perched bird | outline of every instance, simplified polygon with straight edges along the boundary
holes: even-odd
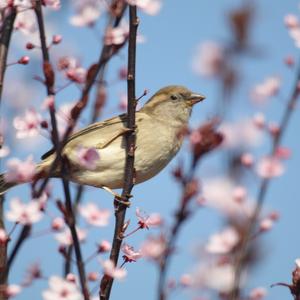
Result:
[[[136,112],[136,141],[135,160],[134,164],[135,170],[136,183],[141,183],[151,178],[160,172],[171,160],[176,155],[182,144],[183,140],[183,136],[179,134],[188,123],[194,104],[206,99],[203,95],[191,92],[190,90],[182,86],[173,85],[165,87],[161,89],[151,97],[145,105],[140,110]],[[127,115],[123,114],[101,122],[95,123],[71,135],[65,145],[62,151],[62,156],[66,157],[68,162],[68,173],[63,175],[59,164],[50,177],[59,177],[63,176],[69,180],[80,184],[93,186],[105,189],[112,192],[112,189],[122,188],[124,179],[126,151],[125,133],[129,131],[126,127],[127,121]],[[95,165],[92,169],[84,168],[78,159],[78,149],[91,148],[96,149],[99,155],[99,159],[95,161]],[[46,177],[56,156],[55,150],[53,149],[42,156],[42,161],[37,165],[36,172]],[[5,173],[0,176],[0,194],[5,192],[9,188],[21,182],[5,182]]]

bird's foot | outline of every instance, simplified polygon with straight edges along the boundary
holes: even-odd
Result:
[[[114,196],[116,202],[120,203],[128,207],[130,207],[131,203],[131,202],[127,200],[133,196],[131,195],[130,194],[125,197],[124,197],[121,195],[117,193],[108,187],[104,186],[101,188],[108,192]]]

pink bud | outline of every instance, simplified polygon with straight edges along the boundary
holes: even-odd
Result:
[[[246,198],[247,194],[247,192],[245,188],[241,186],[239,186],[235,188],[233,192],[233,196],[234,200],[238,202],[239,203],[240,203]]]
[[[60,35],[54,35],[52,38],[52,43],[56,45],[57,44],[59,44],[62,40],[62,36]]]
[[[285,57],[284,62],[288,67],[291,67],[295,65],[295,60],[293,56],[289,55]]]
[[[97,281],[98,279],[98,273],[96,272],[92,272],[88,273],[87,277],[89,281]]]
[[[289,159],[291,155],[291,150],[289,148],[285,147],[278,147],[275,152],[275,156],[280,159]]]
[[[29,42],[26,44],[26,49],[31,50],[35,48],[35,45]]]
[[[68,275],[67,273],[66,279],[67,281],[75,283],[76,281],[76,277],[73,273],[69,273]]]
[[[64,226],[65,223],[63,219],[59,217],[55,218],[54,218],[51,225],[52,230],[56,231],[61,230]]]
[[[241,157],[240,160],[241,158],[241,163],[246,167],[251,167],[253,165],[254,161],[253,155],[249,153],[244,153],[244,155],[243,153]]]
[[[258,113],[254,115],[253,120],[255,126],[260,129],[264,128],[265,124],[265,117],[262,113]]]
[[[28,56],[23,56],[18,60],[18,64],[28,65],[27,64],[29,63],[30,59]]]

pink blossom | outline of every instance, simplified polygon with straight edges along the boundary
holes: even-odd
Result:
[[[23,56],[18,60],[18,64],[27,65],[29,63],[30,59],[30,57],[28,56]]]
[[[107,45],[119,45],[123,44],[126,40],[128,36],[129,32],[129,25],[123,22],[117,27],[109,27],[105,35],[104,42]]]
[[[40,126],[42,119],[41,115],[33,109],[29,109],[31,110],[26,110],[24,115],[23,117],[19,116],[15,117],[13,121],[13,124],[17,131],[17,135],[16,133],[17,138],[23,138],[32,137],[38,135],[39,133]]]
[[[142,244],[141,251],[142,256],[155,260],[159,260],[166,250],[166,242],[164,237],[163,236],[159,236],[157,237],[150,237]]]
[[[142,257],[142,255],[140,251],[135,251],[133,247],[128,245],[129,244],[124,243],[122,246],[122,250],[124,254],[123,257],[124,261],[127,262],[134,262],[138,260],[138,259]]]
[[[56,276],[51,276],[49,280],[49,289],[42,292],[43,299],[46,300],[82,300],[82,295],[75,283],[66,280],[60,277]]]
[[[263,178],[268,178],[268,179],[281,176],[284,172],[284,167],[282,163],[277,157],[268,156],[263,158],[258,162],[258,163],[256,167],[256,171],[259,176]]]
[[[66,228],[64,231],[59,233],[55,235],[56,240],[58,241],[60,245],[65,246],[69,246],[73,244],[73,241],[71,233],[69,228]],[[86,238],[87,234],[85,230],[78,228],[76,228],[77,235],[80,242],[83,242]]]
[[[297,17],[298,16],[296,16],[292,14],[289,14],[284,17],[284,21],[285,25],[289,28],[292,28],[299,27],[299,21]]]
[[[254,158],[252,154],[250,153],[243,153],[241,157],[241,163],[246,167],[250,167],[252,166],[254,162]]]
[[[91,148],[79,147],[77,150],[77,155],[78,163],[83,167],[89,170],[95,170],[97,167],[97,162],[100,158],[99,154],[96,148]]]
[[[20,199],[18,198],[14,198],[10,200],[10,210],[6,212],[6,217],[9,221],[23,224],[24,225],[29,225],[37,222],[40,221],[43,216],[43,215],[40,209],[40,205],[39,203],[35,201],[31,201],[27,203],[22,203]]]
[[[102,253],[107,252],[111,250],[111,243],[109,241],[105,240],[104,240],[99,243],[101,244],[98,244],[98,253]]]
[[[219,233],[214,234],[210,237],[208,242],[205,247],[206,251],[213,254],[225,254],[231,252],[235,246],[236,246],[239,241],[239,236],[237,231],[232,227],[228,227]]]
[[[9,155],[10,151],[9,147],[5,145],[2,145],[0,148],[0,158],[3,158]]]
[[[85,69],[81,67],[77,67],[75,68],[70,68],[70,69],[66,71],[66,74],[67,78],[74,82],[82,84],[83,83],[86,81],[86,76],[87,72],[86,69]]]
[[[242,201],[237,201],[234,197],[234,191],[237,185],[227,177],[218,177],[214,178],[208,179],[202,181],[203,196],[206,200],[206,206],[212,207],[231,217],[241,216],[243,217],[247,217],[251,214],[252,210],[252,206],[250,202],[248,197]]]
[[[49,95],[51,96],[47,96],[44,100],[41,107],[42,107],[43,110],[47,110],[54,107],[55,101],[55,99],[53,95]]]
[[[56,45],[60,43],[61,43],[62,39],[62,36],[60,35],[54,35],[52,38],[52,43]]]
[[[75,6],[76,14],[70,18],[70,23],[74,26],[80,27],[87,26],[92,26],[97,20],[100,16],[104,8],[102,1],[92,0],[88,1],[73,1],[75,2]]]
[[[242,119],[237,121],[229,123],[224,123],[221,125],[220,130],[224,136],[224,140],[222,144],[223,147],[230,149],[240,148],[244,149],[256,147],[261,144],[262,138],[262,131],[256,127],[251,119]]]
[[[194,280],[192,275],[190,274],[184,274],[180,277],[180,281],[179,279],[181,285],[184,287],[189,287],[193,285],[194,284]]]
[[[88,223],[94,226],[98,226],[100,227],[107,226],[109,222],[110,212],[108,209],[100,209],[93,203],[87,203],[89,204],[79,206],[79,211],[82,216],[83,216]]]
[[[253,118],[253,121],[256,126],[260,129],[264,128],[265,126],[265,117],[263,113],[256,113]]]
[[[255,288],[250,291],[249,298],[251,300],[261,300],[266,297],[267,293],[267,290],[263,287],[259,287]]]
[[[0,244],[2,244],[2,245],[7,243],[9,239],[8,235],[7,235],[5,230],[2,228],[0,228]]]
[[[77,277],[76,279],[76,275],[72,273],[68,273],[66,276],[66,280],[69,282],[76,283]]]
[[[20,31],[24,34],[26,35],[30,35],[36,32],[37,30],[37,24],[35,19],[35,15],[32,9],[27,9],[29,10],[25,10],[20,13],[17,14],[16,19],[14,23],[14,27],[15,29]],[[30,5],[31,6],[32,6],[31,2]],[[32,1],[27,1],[30,2]]]
[[[195,284],[204,287],[217,291],[221,293],[227,293],[231,291],[234,284],[234,280],[235,274],[233,265],[227,263],[222,264],[209,264],[198,267],[194,275]]]
[[[211,77],[219,75],[222,71],[223,66],[225,57],[224,56],[224,49],[220,45],[215,42],[207,41],[200,45],[197,50],[196,54],[194,58],[192,67],[195,73],[202,76]]]
[[[11,284],[7,286],[5,290],[5,295],[8,297],[6,298],[11,298],[17,296],[22,291],[22,287],[19,285],[13,284]]]
[[[277,148],[275,152],[275,156],[279,159],[289,159],[291,155],[291,150],[289,148],[280,146],[280,147]]]
[[[265,79],[262,83],[256,85],[253,89],[251,93],[251,95],[252,99],[260,103],[264,102],[269,98],[274,96],[277,95],[281,86],[281,80],[279,77],[273,76],[274,77],[269,77]]]
[[[46,6],[51,8],[55,10],[57,10],[61,8],[61,5],[60,0],[43,0],[43,2]]]
[[[234,188],[233,193],[233,197],[236,201],[240,202],[245,200],[247,196],[247,191],[245,187],[242,186],[238,186]]]
[[[138,223],[142,229],[143,228],[149,229],[150,227],[154,227],[161,226],[163,222],[162,218],[161,218],[160,214],[156,213],[154,213],[149,216],[147,215],[138,208],[136,208],[136,215],[139,221],[138,222]]]
[[[300,258],[297,258],[295,261],[296,267],[300,269]]]
[[[161,0],[125,0],[131,5],[135,5],[145,13],[151,15],[156,15],[160,10],[162,5]]]
[[[104,274],[115,279],[121,280],[125,278],[127,274],[127,271],[123,268],[116,267],[112,261],[108,259],[102,262],[101,260],[100,262],[103,268]]]
[[[4,178],[6,182],[14,182],[21,183],[30,182],[33,178],[36,172],[36,166],[31,155],[24,161],[22,161],[16,158],[9,159],[7,163],[8,171],[5,173]]]
[[[57,217],[53,219],[51,225],[51,229],[55,231],[59,231],[59,230],[63,229],[64,225],[65,227],[65,222],[63,218],[59,217]]]
[[[265,232],[271,230],[274,224],[274,220],[272,220],[272,219],[268,217],[264,219],[260,222],[259,227],[261,232]]]
[[[76,103],[66,103],[62,105],[61,105],[57,111],[56,117],[57,115],[57,120],[58,130],[61,137],[64,134],[66,126],[68,125],[71,118],[71,111],[75,104]]]

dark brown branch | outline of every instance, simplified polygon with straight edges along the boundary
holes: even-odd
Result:
[[[84,264],[82,257],[80,244],[76,229],[76,224],[75,215],[73,211],[69,186],[69,182],[67,180],[63,179],[62,179],[65,196],[66,212],[65,220],[70,230],[73,242],[73,246],[75,251],[77,268],[78,270],[80,283],[82,291],[84,298],[84,300],[88,300],[90,299],[86,279]],[[69,171],[65,169],[63,171],[67,172]],[[64,163],[63,166],[65,165]]]
[[[13,29],[13,25],[15,20],[16,14],[16,9],[12,7],[10,14],[5,18],[2,29],[1,33],[0,44],[0,105],[1,103],[4,78],[7,62],[7,56],[11,37]]]
[[[249,246],[256,224],[265,201],[265,197],[271,181],[270,179],[262,179],[259,189],[256,204],[252,215],[247,226],[246,230],[241,242],[241,246],[235,263],[235,275],[233,288],[230,295],[229,300],[238,300],[240,293],[240,281],[244,266],[245,261],[248,254]],[[281,121],[279,125],[279,133],[274,138],[272,146],[271,153],[273,155],[280,144],[284,134],[287,129],[288,124],[290,120],[298,99],[299,95],[300,66],[299,65],[294,86],[290,99],[287,105],[285,110]]]
[[[127,86],[128,108],[127,112],[128,118],[127,127],[133,130],[126,137],[126,156],[125,173],[124,184],[122,194],[122,198],[129,202],[130,194],[134,184],[134,160],[135,138],[135,113],[136,107],[135,84],[136,45],[137,28],[139,21],[137,17],[137,11],[136,6],[129,6],[129,19],[130,25],[128,51],[128,73]],[[118,262],[123,235],[125,218],[127,206],[116,199],[114,200],[115,212],[115,228],[112,249],[110,254],[110,258],[116,266]],[[104,275],[101,281],[99,296],[100,300],[109,300],[111,290],[113,283],[113,278]]]
[[[9,46],[13,29],[14,22],[16,17],[16,9],[12,8],[9,15],[5,18],[2,27],[0,42],[0,106],[1,104],[3,87],[4,83],[4,79],[7,63],[7,58]],[[7,265],[6,267],[7,261],[7,243],[0,243],[0,300],[4,300],[5,296],[3,292],[5,288],[7,281]],[[3,215],[4,195],[0,195],[0,229],[5,229]],[[0,149],[2,146],[2,140],[0,136]]]

